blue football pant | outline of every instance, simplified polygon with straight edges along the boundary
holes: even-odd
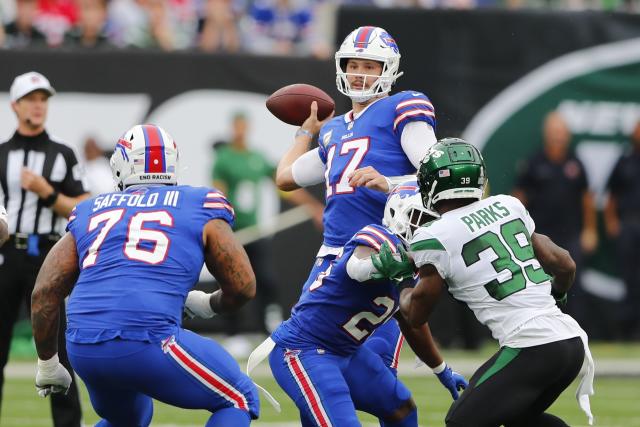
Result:
[[[299,408],[302,426],[339,427],[360,426],[355,410],[362,410],[384,420],[404,405],[412,397],[409,391],[384,364],[378,355],[363,346],[354,355],[342,356],[316,350],[289,350],[277,345],[268,357],[272,372],[278,383]],[[407,426],[418,426],[415,411],[406,418],[415,420],[414,424],[400,423],[388,425]]]
[[[87,387],[92,404],[98,415],[103,418],[98,426],[146,426],[150,424],[153,412],[152,398],[171,405],[188,409],[205,409],[214,413],[206,426],[228,426],[230,421],[235,426],[248,426],[259,414],[259,399],[255,385],[240,369],[236,361],[216,342],[180,328],[175,335],[156,343],[116,339],[94,344],[78,344],[67,341],[69,357],[72,365]]]
[[[400,353],[404,342],[404,338],[401,332],[396,318],[392,318],[376,329],[371,336],[366,339],[362,346],[367,348],[381,357],[385,365],[396,375],[399,361]]]

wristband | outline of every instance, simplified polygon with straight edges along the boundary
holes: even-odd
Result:
[[[55,204],[59,195],[58,191],[54,190],[50,195],[45,198],[42,199],[42,205],[46,207],[50,207]]]
[[[296,132],[295,136],[296,138],[301,135],[305,135],[313,139],[314,137],[313,133],[305,129],[301,128],[299,128]]]
[[[447,366],[445,361],[444,360],[441,364],[434,368],[432,368],[433,373],[437,375],[438,374],[442,373],[445,370],[446,366]]]

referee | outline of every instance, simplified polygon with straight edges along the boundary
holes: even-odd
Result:
[[[0,202],[7,210],[9,239],[0,249],[0,401],[4,379],[3,370],[7,362],[13,327],[23,303],[29,311],[31,295],[39,269],[47,253],[64,232],[68,216],[75,205],[88,196],[78,161],[72,149],[48,135],[44,126],[46,120],[49,98],[56,92],[44,76],[36,72],[29,72],[16,77],[10,89],[11,106],[17,117],[18,125],[16,132],[7,142],[0,144]],[[58,427],[79,427],[81,423],[81,412],[78,390],[74,380],[67,395],[57,394],[51,396],[53,426]],[[72,373],[65,349],[65,312],[61,307],[58,352],[61,363]]]

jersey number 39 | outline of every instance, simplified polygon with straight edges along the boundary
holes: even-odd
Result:
[[[497,300],[501,300],[526,288],[528,279],[529,283],[537,284],[547,282],[550,278],[543,269],[527,263],[535,258],[530,236],[523,221],[519,218],[503,224],[500,229],[501,237],[490,231],[481,235],[464,245],[462,251],[462,257],[467,267],[480,261],[480,253],[488,249],[492,250],[497,256],[491,263],[496,273],[507,271],[511,272],[511,277],[502,281],[495,279],[484,286],[490,296]],[[520,264],[515,262],[514,258],[518,260]]]

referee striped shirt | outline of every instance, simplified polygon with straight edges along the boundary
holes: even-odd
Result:
[[[7,142],[0,144],[0,203],[6,207],[8,215],[9,234],[23,233],[30,234],[64,234],[67,218],[58,216],[52,209],[43,206],[43,202],[36,193],[25,190],[21,187],[21,169],[25,167],[45,178],[56,191],[69,197],[76,197],[88,192],[83,172],[73,149],[64,143],[50,137],[46,131],[36,136],[24,136],[16,133]]]

